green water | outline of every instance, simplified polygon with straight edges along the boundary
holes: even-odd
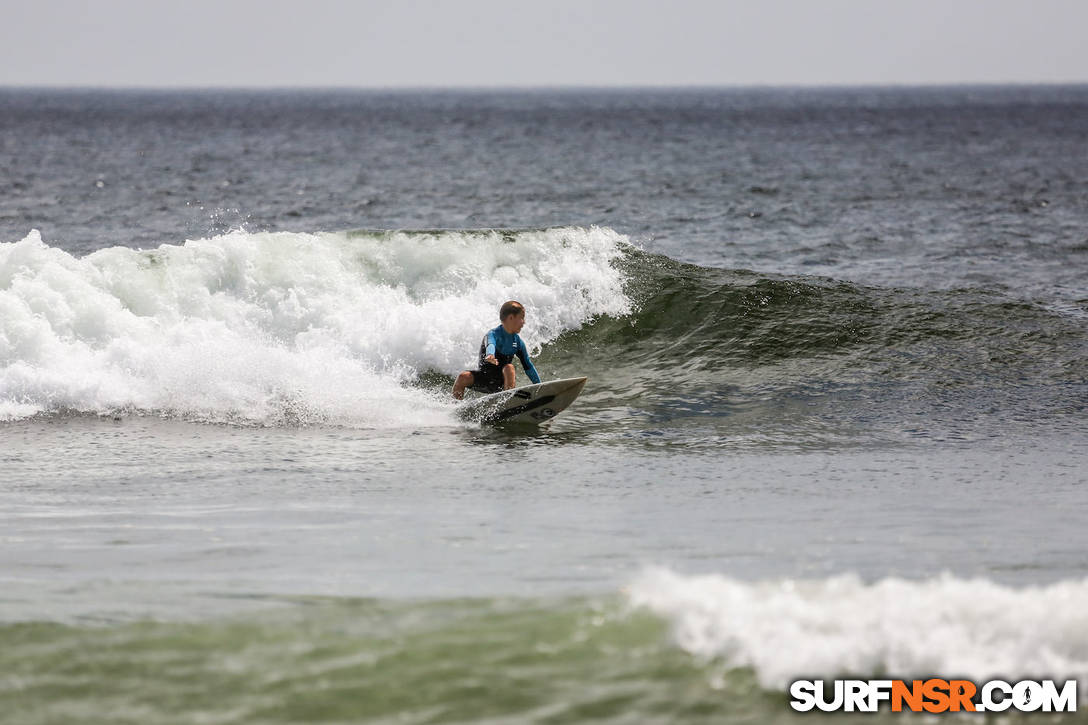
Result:
[[[719,673],[669,644],[664,623],[645,613],[627,611],[621,603],[578,599],[547,603],[493,600],[399,603],[368,600],[294,600],[285,608],[255,615],[187,623],[141,622],[107,626],[75,626],[47,623],[11,624],[0,628],[0,709],[7,714],[4,723],[188,723],[375,722],[420,723],[529,721],[547,723],[595,721],[614,722],[681,719],[710,722],[725,714],[743,715],[746,710],[780,711],[784,693],[761,694],[748,672]]]
[[[86,626],[45,623],[8,624],[0,628],[0,704],[4,725],[42,725],[55,723],[164,724],[271,723],[738,723],[801,722],[815,716],[792,713],[786,692],[763,690],[749,668],[726,668],[720,660],[693,657],[671,643],[665,622],[616,599],[385,601],[361,599],[298,598],[262,602],[274,608],[238,616],[190,622],[140,622]],[[1088,712],[1071,716],[1003,716],[986,722],[1088,722]],[[924,718],[886,713],[863,716],[868,722],[921,722]],[[856,722],[858,715],[821,716],[820,721]]]

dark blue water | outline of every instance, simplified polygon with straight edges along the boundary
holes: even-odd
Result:
[[[196,93],[4,91],[0,120],[4,129],[0,162],[6,185],[0,232],[6,240],[20,239],[31,225],[67,251],[84,252],[107,245],[150,246],[245,225],[256,230],[529,227],[595,224],[615,228],[683,261],[879,280],[908,284],[1069,286],[1067,297],[1085,297],[1066,261],[1084,255],[1086,104],[1085,87],[961,88],[952,89],[465,93]]]

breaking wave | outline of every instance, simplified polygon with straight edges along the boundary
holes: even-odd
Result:
[[[449,424],[448,402],[407,383],[427,369],[452,375],[472,362],[481,333],[496,323],[498,305],[510,298],[520,299],[532,310],[522,335],[535,348],[601,314],[624,315],[631,309],[613,262],[621,253],[625,238],[607,229],[562,228],[516,232],[493,231],[292,233],[233,233],[145,251],[116,246],[78,258],[43,242],[37,230],[18,242],[0,245],[0,417],[11,419],[46,413],[152,412],[209,421],[267,424],[326,422],[367,426]]]

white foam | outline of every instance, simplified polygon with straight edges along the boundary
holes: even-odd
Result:
[[[0,244],[0,419],[61,410],[104,412],[127,409],[261,423],[324,421],[364,425],[449,424],[449,403],[404,383],[426,369],[452,374],[472,364],[482,332],[497,324],[497,307],[508,298],[520,299],[530,309],[522,335],[534,349],[600,314],[626,314],[630,305],[612,261],[621,253],[624,237],[606,229],[568,228],[516,233],[511,242],[498,233],[466,232],[359,234],[233,233],[142,252],[118,246],[78,258],[45,244],[36,230],[17,243]]]
[[[814,582],[789,580],[749,583],[718,576],[682,576],[663,568],[644,571],[627,589],[631,604],[646,608],[670,621],[677,645],[698,657],[720,660],[730,667],[752,667],[763,687],[785,690],[794,679],[843,675],[884,675],[904,678],[938,676],[967,677],[978,682],[997,677],[1020,679],[1047,677],[1079,680],[1082,688],[1088,683],[1088,579],[1055,583],[1048,586],[1013,588],[982,579],[961,579],[946,575],[918,582],[891,578],[868,584],[849,574]]]

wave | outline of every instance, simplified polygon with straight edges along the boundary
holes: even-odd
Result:
[[[370,425],[449,424],[449,405],[432,394],[405,384],[427,369],[451,375],[472,363],[481,334],[496,323],[498,305],[510,298],[520,299],[532,310],[522,335],[535,348],[601,314],[624,315],[631,309],[613,262],[625,240],[611,230],[566,228],[517,232],[479,231],[456,232],[235,233],[147,250],[113,247],[79,258],[44,243],[36,230],[18,242],[0,245],[0,417],[17,418],[41,413],[146,411],[206,420],[266,424],[328,422]]]
[[[515,297],[530,307],[524,332],[546,378],[588,374],[615,405],[652,410],[726,411],[758,401],[837,396],[849,407],[827,413],[832,418],[870,418],[871,409],[889,410],[889,426],[900,426],[905,410],[923,426],[953,410],[955,426],[992,410],[1022,420],[1069,418],[1088,408],[1088,340],[1081,316],[986,289],[936,291],[870,287],[817,277],[792,277],[699,267],[646,252],[612,229],[566,227],[539,230],[363,231],[306,234],[237,232],[144,251],[115,246],[78,258],[44,243],[37,232],[0,248],[0,419],[72,412],[103,414],[132,411],[211,421],[266,425],[327,424],[362,426],[453,425],[447,391],[454,374],[472,365],[482,331],[495,325],[499,303]]]
[[[847,441],[865,437],[958,438],[981,434],[1000,435],[1010,421],[1055,431],[1077,431],[1088,404],[1088,336],[1081,315],[991,289],[922,290],[865,286],[821,277],[801,277],[699,267],[631,248],[619,261],[635,310],[626,317],[603,316],[549,344],[543,364],[609,382],[611,401],[636,416],[642,413],[679,431],[676,443],[707,433],[710,443],[756,434],[758,440],[801,442],[815,436],[826,444],[822,426],[848,430]]]
[[[1078,315],[1065,314],[1045,304],[1016,299],[987,289],[938,291],[871,287],[820,277],[798,277],[700,267],[629,247],[621,262],[636,310],[628,318],[605,318],[557,341],[572,350],[584,345],[610,345],[622,350],[626,357],[660,370],[681,365],[697,370],[764,367],[795,359],[872,361],[885,354],[925,346],[935,359],[945,352],[974,348],[997,353],[972,362],[997,363],[1026,360],[1043,350],[1058,353],[1062,361],[1073,362],[1088,341]]]
[[[847,576],[808,581],[743,582],[720,576],[685,576],[661,568],[638,575],[622,597],[401,599],[223,594],[208,613],[178,604],[215,598],[203,587],[184,586],[163,598],[163,581],[136,587],[101,582],[80,595],[107,596],[106,617],[88,616],[89,601],[80,596],[80,616],[43,620],[72,597],[51,599],[56,606],[28,608],[29,619],[0,622],[0,663],[12,676],[0,684],[0,703],[16,722],[65,721],[76,711],[92,722],[322,721],[501,722],[792,722],[786,691],[791,679],[964,677],[972,680],[1053,678],[1088,680],[1087,579],[1016,589],[985,580],[942,577],[917,581],[887,579],[868,584]],[[133,596],[173,612],[148,618]],[[873,715],[878,722],[903,719],[897,713]]]
[[[697,658],[720,661],[728,668],[752,668],[764,688],[784,691],[793,680],[816,676],[829,678],[839,675],[909,677],[952,676],[981,681],[996,678],[1028,679],[1049,677],[1080,680],[1082,688],[1088,687],[1088,579],[1062,581],[1045,586],[1012,588],[983,579],[962,579],[947,575],[919,582],[890,578],[867,584],[852,575],[809,581],[782,580],[750,584],[718,575],[684,576],[666,569],[648,569],[629,586],[627,595],[632,605],[653,612],[669,621],[675,644]]]

